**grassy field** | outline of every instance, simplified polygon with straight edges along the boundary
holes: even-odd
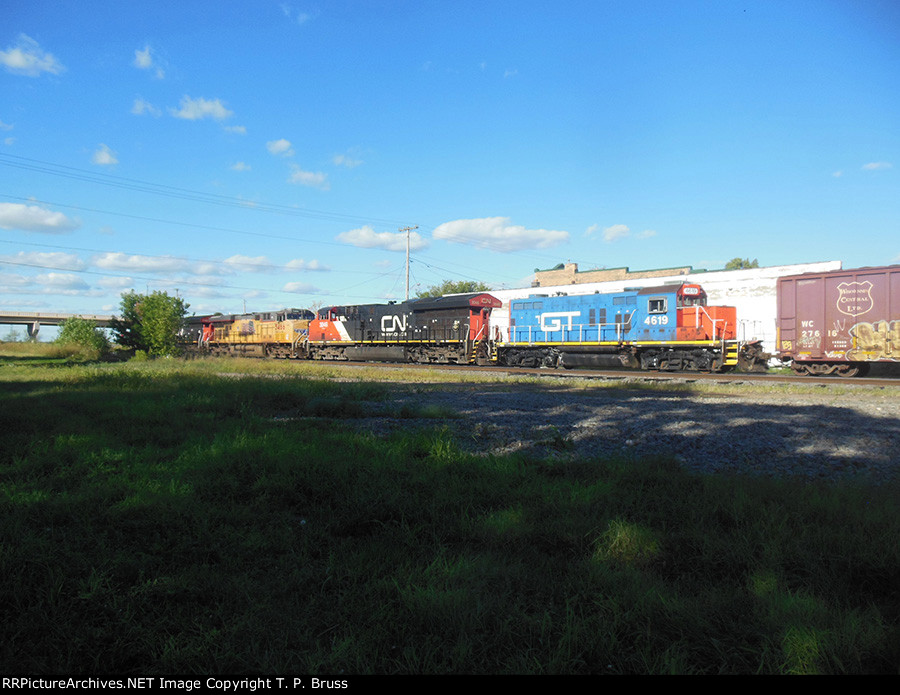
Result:
[[[269,362],[162,360],[142,363],[72,364],[64,356],[12,355],[0,350],[0,613],[3,623],[0,669],[4,674],[426,673],[600,674],[645,673],[897,673],[900,662],[900,524],[897,489],[837,486],[685,474],[670,461],[568,460],[464,454],[441,423],[455,414],[438,410],[391,412],[391,392],[429,386],[368,381],[366,371]],[[384,438],[356,431],[355,423],[374,414],[406,418],[410,426]]]

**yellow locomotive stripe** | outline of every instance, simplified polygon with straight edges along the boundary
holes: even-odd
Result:
[[[324,346],[337,345],[381,345],[416,344],[445,345],[464,344],[464,340],[448,340],[444,341],[432,340],[418,340],[411,339],[407,340],[383,341],[373,341],[369,340],[359,341],[309,341],[310,345]]]
[[[542,347],[565,346],[604,347],[629,347],[634,346],[638,347],[659,346],[708,346],[717,347],[721,345],[721,341],[630,341],[620,342],[616,341],[590,342],[511,342],[501,343],[499,347]],[[726,341],[726,344],[730,344],[736,341]]]

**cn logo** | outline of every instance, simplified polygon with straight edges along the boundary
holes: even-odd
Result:
[[[564,318],[567,324],[565,329],[572,330],[572,318],[580,316],[580,311],[572,311],[568,312],[551,312],[540,314],[540,326],[542,331],[557,331],[561,329]]]
[[[401,316],[391,315],[382,317],[381,322],[381,329],[382,333],[397,333],[406,331],[406,316]]]

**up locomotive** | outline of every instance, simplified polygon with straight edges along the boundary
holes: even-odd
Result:
[[[291,308],[287,308],[274,312],[263,312],[235,315],[218,314],[186,319],[181,334],[182,341],[193,351],[214,356],[236,356],[294,358],[304,356],[302,352],[308,333],[308,325],[315,315],[310,310]]]

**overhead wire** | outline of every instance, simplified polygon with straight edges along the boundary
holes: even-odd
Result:
[[[393,224],[404,224],[403,221],[376,218],[268,203],[252,202],[224,195],[205,192],[83,169],[0,152],[0,165],[96,184],[201,203],[240,208],[245,210],[336,221]],[[309,244],[336,246],[357,246],[348,242],[324,241],[290,236],[178,221],[21,197],[4,194],[0,194],[4,198],[117,216],[151,222],[258,237],[278,239]],[[505,253],[523,254],[557,261],[559,257],[552,257],[526,250],[509,251],[488,240],[480,240],[478,245],[489,250]],[[418,262],[443,272],[475,280],[471,276],[422,260],[429,257],[419,255]],[[457,235],[442,235],[441,240],[463,244],[473,244],[470,238]],[[437,226],[430,228],[432,241]],[[101,253],[116,253],[101,251],[93,251]],[[449,265],[456,265],[450,262],[443,261]],[[468,271],[472,266],[465,266]]]
[[[271,263],[255,263],[244,261],[203,259],[168,255],[157,255],[129,252],[113,252],[104,250],[81,247],[77,247],[0,239],[0,243],[7,244],[23,245],[72,251],[80,251],[93,253],[123,255],[152,259],[214,264],[220,264],[226,267],[239,266],[254,269],[258,271],[269,270],[280,270],[286,272],[331,272],[331,268],[299,268]],[[340,273],[373,275],[379,277],[383,274],[376,271],[363,271],[341,270]]]
[[[162,278],[130,274],[126,275],[42,264],[0,260],[0,265],[7,265],[82,274],[158,283]],[[200,282],[184,278],[168,279],[165,284],[187,285],[217,289],[227,289],[244,290],[269,293],[276,293],[297,295],[327,297],[336,296],[332,293],[312,292],[304,292],[281,289],[275,290],[268,288],[251,287],[239,285],[231,285],[219,283]],[[349,295],[362,299],[369,299],[371,295]],[[342,292],[340,296],[348,296]]]
[[[403,224],[402,220],[392,220],[333,212],[271,203],[253,203],[230,196],[199,191],[87,170],[0,152],[0,165],[113,187],[190,201],[294,216],[360,222],[381,222],[387,224]]]

